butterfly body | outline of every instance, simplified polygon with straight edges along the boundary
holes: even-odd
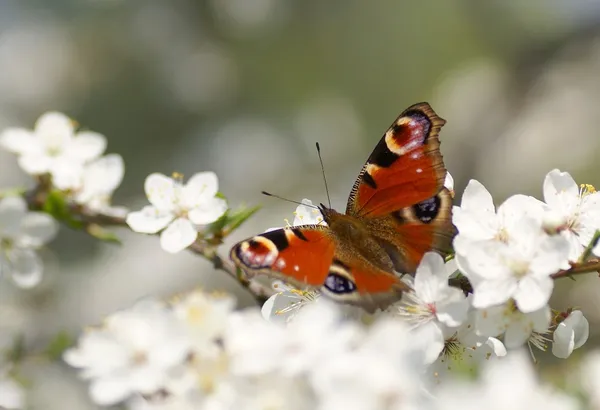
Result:
[[[385,307],[399,298],[408,287],[396,273],[414,273],[423,255],[428,251],[435,251],[443,255],[449,252],[454,230],[451,220],[452,197],[443,185],[446,173],[439,149],[438,133],[445,121],[436,115],[427,102],[411,106],[400,115],[384,135],[362,169],[352,189],[345,213],[338,212],[321,204],[319,208],[326,224],[288,227],[264,233],[239,243],[232,248],[231,258],[249,274],[264,274],[281,279],[297,286],[319,288],[323,294],[341,302],[359,305],[370,311]]]

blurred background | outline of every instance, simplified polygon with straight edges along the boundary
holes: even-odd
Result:
[[[262,211],[229,239],[229,244],[293,218],[294,205],[260,196],[262,189],[293,199],[326,200],[314,143],[320,141],[334,208],[343,209],[357,173],[384,131],[400,111],[414,103],[427,100],[447,122],[441,134],[444,161],[456,180],[457,202],[469,178],[481,180],[499,203],[513,193],[528,193],[540,198],[543,178],[553,167],[570,172],[578,182],[600,185],[600,138],[600,2],[589,0],[551,0],[505,1],[447,0],[442,2],[331,0],[207,0],[203,1],[33,0],[27,2],[6,0],[0,3],[0,127],[19,126],[31,128],[37,117],[47,110],[64,111],[83,126],[107,135],[109,152],[121,153],[126,163],[126,177],[113,202],[134,209],[146,204],[142,182],[150,172],[180,172],[187,176],[209,169],[219,174],[221,190],[233,206],[263,204]],[[105,315],[149,295],[163,297],[198,286],[237,292],[240,306],[253,304],[232,280],[200,258],[184,253],[173,256],[161,251],[157,238],[120,232],[124,247],[107,245],[65,228],[45,253],[46,275],[42,286],[30,291],[18,290],[7,279],[0,284],[0,338],[3,344],[22,331],[28,350],[42,349],[59,329],[77,335],[85,325],[97,323]],[[29,359],[22,371],[30,386],[30,404],[33,409],[94,409],[74,371],[61,364]],[[551,306],[558,309],[578,305],[590,321],[592,334],[588,349],[600,343],[600,280],[592,274],[561,283]],[[14,156],[0,151],[0,188],[31,185],[31,181],[18,169]],[[561,362],[541,353],[537,355],[544,365],[562,370]]]

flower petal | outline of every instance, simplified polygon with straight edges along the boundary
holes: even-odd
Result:
[[[461,202],[461,208],[467,211],[487,213],[491,214],[495,213],[495,209],[492,196],[486,188],[477,180],[471,179],[465,189]]]
[[[485,308],[503,303],[509,300],[517,287],[517,283],[512,280],[483,280],[476,285],[475,286],[472,305],[476,308]]]
[[[527,313],[533,312],[538,310],[547,304],[550,298],[554,286],[554,282],[550,277],[540,278],[530,276],[523,277],[519,282],[513,296],[520,311]]]
[[[175,204],[177,200],[177,182],[171,178],[159,173],[153,173],[148,176],[145,181],[145,191],[149,201],[153,205],[158,209],[162,211],[173,211],[175,208]]]
[[[501,305],[499,306],[494,306],[476,311],[475,325],[477,334],[482,336],[497,337],[505,331],[506,327],[506,319],[510,313],[511,308],[506,305]]]
[[[21,226],[21,231],[17,242],[19,246],[28,247],[39,247],[45,244],[54,238],[58,231],[59,226],[56,220],[46,213],[40,212],[30,212],[23,218]]]
[[[47,112],[40,117],[36,122],[35,127],[35,133],[40,139],[46,150],[49,150],[62,152],[73,136],[74,130],[74,125],[72,120],[64,114],[57,112]]]
[[[104,135],[94,132],[88,131],[78,132],[77,134],[66,148],[65,155],[74,160],[77,160],[83,162],[87,162],[97,158],[105,151],[107,143]]]
[[[169,253],[176,253],[190,246],[196,239],[198,234],[189,220],[184,218],[175,219],[162,233],[160,240],[162,248]]]
[[[43,263],[36,253],[36,252],[30,249],[17,248],[13,248],[7,252],[7,255],[12,267],[12,278],[17,285],[22,288],[31,288],[40,283],[43,273]]]
[[[23,219],[27,213],[27,205],[24,199],[19,196],[11,196],[0,199],[0,236],[15,238],[14,237],[19,233]]]
[[[557,327],[553,335],[553,339],[552,352],[556,357],[564,359],[568,358],[574,350],[575,342],[575,333],[572,327],[562,321]]]
[[[66,157],[62,157],[58,160],[54,160],[50,166],[49,172],[52,176],[53,185],[60,190],[75,190],[80,188],[82,182],[83,170],[84,169],[82,164],[76,161],[72,161]]]
[[[187,208],[191,209],[201,205],[206,201],[214,197],[218,190],[218,180],[217,175],[213,172],[201,172],[193,175],[188,181],[183,188],[183,202]]]
[[[545,202],[552,208],[562,209],[564,207],[563,200],[569,197],[574,199],[579,197],[579,190],[578,186],[572,177],[568,172],[562,172],[555,168],[546,175],[543,186],[543,193]]]
[[[3,377],[0,381],[0,408],[3,408],[11,410],[14,409],[21,409],[25,407],[25,393],[23,387],[13,380],[6,377]]]
[[[456,327],[463,323],[466,319],[468,314],[469,304],[462,290],[455,288],[451,288],[447,289],[447,295],[444,300],[436,304],[436,312],[438,320],[447,326]]]
[[[445,270],[443,258],[439,254],[432,252],[428,252],[423,257],[416,271],[414,283],[414,288],[417,295],[424,303],[432,303],[436,302],[445,289],[448,288],[448,279]]]
[[[89,388],[91,399],[97,404],[103,406],[108,406],[116,404],[124,400],[132,393],[130,384],[128,382],[124,377],[106,377],[94,379],[90,384]]]
[[[110,196],[115,189],[121,184],[124,174],[124,162],[122,157],[117,154],[110,154],[93,161],[84,168],[82,180],[82,190],[77,198],[81,203],[85,203],[98,196]]]
[[[525,344],[528,340],[531,335],[532,331],[532,323],[524,318],[521,320],[516,320],[509,323],[504,336],[504,343],[507,348],[511,349],[519,347]]]
[[[555,356],[561,358],[568,358],[574,350],[582,346],[587,340],[589,336],[589,323],[583,315],[581,311],[573,311],[565,320],[558,325],[553,335],[553,342],[552,351]]]
[[[31,175],[40,175],[49,172],[53,164],[53,159],[44,154],[35,152],[33,153],[27,153],[20,157],[19,156],[18,162],[19,166],[27,173]]]
[[[173,214],[167,211],[162,211],[152,206],[146,206],[140,211],[132,212],[127,215],[126,222],[133,231],[140,233],[153,234],[163,229],[173,220],[174,216]]]
[[[7,128],[0,135],[0,146],[9,151],[21,155],[27,153],[40,152],[40,146],[39,142],[31,132],[31,131],[21,128]]]
[[[436,361],[444,347],[445,342],[442,330],[440,328],[433,320],[416,328],[411,331],[411,341],[416,346],[424,346],[423,351],[426,364],[430,364]]]
[[[205,225],[216,221],[227,211],[227,202],[223,199],[214,197],[204,201],[202,205],[190,210],[188,214],[189,219],[196,225]]]
[[[589,337],[589,323],[587,319],[583,315],[581,311],[573,311],[565,321],[569,320],[573,320],[572,326],[575,332],[575,343],[574,348],[578,349],[586,343]]]

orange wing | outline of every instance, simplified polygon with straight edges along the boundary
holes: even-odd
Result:
[[[342,261],[334,258],[327,277],[321,291],[325,295],[337,301],[360,306],[372,313],[378,308],[383,309],[401,298],[402,292],[409,289],[408,285],[401,281],[398,277],[391,273],[371,267],[365,267],[355,261]]]
[[[439,147],[438,134],[445,121],[437,115],[427,103],[420,103],[407,108],[396,120],[384,135],[363,167],[354,185],[348,200],[346,213],[355,216],[367,216],[372,217],[385,215],[431,198],[439,192],[443,186],[446,173]]]
[[[249,274],[264,274],[284,281],[299,287],[320,287],[324,283],[334,256],[335,246],[330,230],[326,226],[314,225],[306,225],[298,227],[288,227],[267,232],[253,237],[237,244],[233,247],[230,253],[232,260]]]

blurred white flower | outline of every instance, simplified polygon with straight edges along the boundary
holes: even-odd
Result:
[[[448,274],[443,259],[438,253],[428,252],[424,256],[417,269],[413,285],[414,291],[404,293],[402,302],[391,307],[389,311],[402,317],[415,327],[414,332],[418,333],[420,337],[430,338],[430,347],[427,361],[431,363],[437,359],[444,345],[443,326],[456,327],[466,320],[469,304],[462,290],[448,285]]]
[[[0,146],[19,155],[19,164],[24,171],[31,175],[51,174],[55,186],[60,189],[69,189],[78,179],[81,166],[86,163],[99,157],[104,151],[106,147],[106,140],[103,135],[89,131],[81,131],[76,133],[74,122],[62,113],[54,112],[49,112],[42,115],[37,121],[33,131],[21,128],[11,128],[4,130],[0,136]]]
[[[428,373],[436,384],[446,382],[449,377],[455,377],[457,373],[463,373],[467,372],[474,375],[484,361],[504,357],[507,353],[504,345],[501,341],[493,337],[477,335],[475,323],[477,315],[476,310],[471,310],[469,314],[469,319],[465,322],[457,329],[447,329],[444,347],[442,352],[438,359],[429,367]]]
[[[169,378],[168,372],[183,364],[191,351],[191,343],[184,328],[176,319],[172,312],[160,303],[151,301],[144,301],[136,304],[131,309],[115,313],[106,319],[102,328],[90,330],[82,335],[77,346],[66,351],[63,359],[72,366],[82,369],[81,377],[90,380],[90,394],[94,402],[100,405],[113,405],[126,399],[134,393],[153,394],[165,386]]]
[[[303,373],[313,368],[316,364],[333,356],[352,346],[361,334],[359,326],[355,323],[348,321],[343,321],[338,307],[326,300],[320,299],[300,311],[285,328],[264,320],[259,313],[251,310],[232,314],[224,340],[225,349],[231,357],[232,372],[237,375],[260,375],[275,371],[291,376]]]
[[[387,318],[375,323],[359,346],[355,349],[336,352],[317,364],[309,379],[319,399],[318,409],[371,410],[389,409],[393,410],[410,409],[424,409],[429,399],[419,376],[423,370],[424,353],[421,346],[414,342],[407,325],[400,321]]]
[[[580,348],[587,340],[589,336],[589,323],[581,311],[575,310],[570,313],[563,321],[558,324],[553,334],[553,339],[552,352],[556,357],[565,359],[569,357],[574,350]]]
[[[515,195],[509,198],[499,206],[496,212],[491,194],[481,183],[475,180],[470,180],[463,194],[460,207],[453,206],[453,223],[458,230],[458,234],[455,238],[453,244],[456,253],[464,256],[468,255],[471,244],[484,241],[505,242],[510,240],[511,234],[518,225],[523,216],[539,217],[542,213],[544,204],[533,197],[522,195]]]
[[[145,182],[145,191],[151,205],[145,207],[140,211],[130,213],[127,217],[127,223],[134,232],[153,234],[162,230],[160,241],[163,249],[171,253],[176,253],[191,245],[197,239],[197,229],[195,225],[205,225],[214,222],[222,216],[227,209],[226,201],[216,196],[218,189],[218,183],[217,176],[210,171],[194,174],[184,186],[181,181],[156,173],[149,175]]]
[[[569,241],[569,260],[574,262],[578,260],[600,226],[600,194],[591,185],[583,185],[579,187],[569,173],[554,169],[546,175],[543,186],[544,198],[547,205],[544,215],[544,227],[551,232],[558,232]]]
[[[35,286],[41,281],[43,272],[43,263],[35,251],[55,237],[58,230],[58,224],[50,215],[40,212],[29,212],[25,200],[21,197],[6,197],[0,200],[0,275],[10,275],[14,281],[19,287],[28,288]]]
[[[559,271],[567,260],[569,249],[567,240],[561,236],[549,236],[541,228],[542,221],[523,215],[514,219],[514,225],[506,229],[509,239],[505,241],[481,241],[469,244],[468,255],[457,255],[457,263],[460,269],[469,279],[474,289],[473,307],[484,308],[504,303],[513,297],[522,312],[533,312],[546,305],[551,295],[554,285],[551,275]]]
[[[209,357],[219,353],[222,350],[218,343],[223,336],[228,318],[232,311],[235,305],[235,299],[228,295],[210,295],[201,291],[196,291],[177,299],[173,304],[173,310],[176,316],[183,324],[193,345],[194,352],[203,357]]]
[[[545,335],[548,333],[551,320],[551,310],[547,305],[538,310],[532,312],[524,313],[517,309],[512,301],[502,305],[476,310],[477,315],[475,325],[477,334],[484,336],[496,337],[504,335],[503,341],[507,348],[512,349],[519,347],[528,342],[532,344],[541,350],[546,350],[548,340]]]
[[[25,393],[23,387],[13,380],[4,374],[5,375],[0,376],[0,408],[9,410],[16,409],[20,409],[25,407]]]
[[[320,297],[320,292],[313,290],[299,290],[280,281],[274,281],[272,287],[277,293],[268,298],[261,308],[262,317],[269,321],[276,322],[285,323],[289,321],[304,307],[310,304]]]
[[[581,361],[581,365],[579,381],[582,388],[587,395],[589,402],[589,409],[596,409],[600,408],[600,350],[596,349],[585,356],[585,359]]]
[[[320,211],[316,206],[314,206],[311,200],[305,198],[301,200],[302,204],[297,207],[294,213],[295,217],[292,225],[297,226],[315,224],[328,225],[324,221]]]
[[[122,207],[111,207],[111,198],[113,193],[120,185],[123,179],[124,173],[124,163],[122,157],[117,154],[110,154],[99,158],[82,167],[79,180],[76,186],[72,187],[75,202],[86,206],[92,210],[106,214],[116,216],[126,216],[127,210]]]
[[[452,383],[444,384],[437,390],[436,394],[439,410],[507,410],[531,410],[535,409],[554,410],[576,410],[580,408],[577,400],[553,389],[549,386],[541,385],[538,380],[530,360],[524,352],[513,352],[504,359],[490,362],[485,366],[479,381],[472,383]]]

